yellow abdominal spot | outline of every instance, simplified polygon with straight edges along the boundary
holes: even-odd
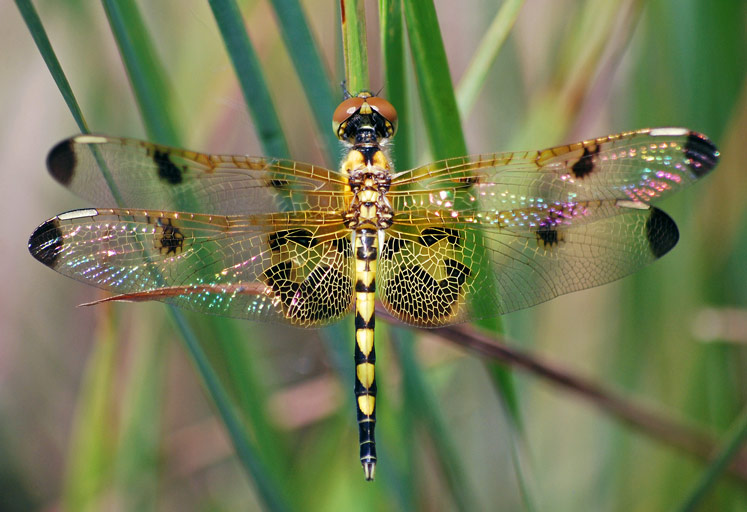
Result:
[[[375,370],[374,369],[374,364],[370,363],[362,363],[357,366],[356,371],[357,377],[361,384],[367,389],[371,387],[374,381]]]
[[[369,261],[360,259],[356,260],[356,270],[358,274],[370,273],[374,273],[376,270],[376,261],[374,260]]]
[[[360,314],[364,321],[366,322],[372,318],[374,311],[374,294],[367,292],[356,292],[356,309]]]
[[[356,332],[356,342],[362,354],[367,358],[370,354],[374,344],[374,333],[373,329],[369,329],[358,329]]]
[[[375,397],[371,395],[362,395],[357,398],[359,410],[365,415],[368,416],[372,416],[375,406]]]

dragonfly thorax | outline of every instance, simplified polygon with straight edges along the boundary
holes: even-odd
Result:
[[[356,147],[349,152],[341,168],[348,176],[348,185],[353,196],[349,207],[344,215],[344,222],[349,229],[369,228],[376,229],[386,229],[392,225],[393,210],[386,196],[391,184],[391,177],[388,160],[381,149],[376,146]]]

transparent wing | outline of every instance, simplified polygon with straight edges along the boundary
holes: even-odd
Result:
[[[660,128],[623,133],[538,151],[469,156],[440,161],[395,175],[388,196],[395,212],[425,209],[441,217],[461,216],[463,212],[479,212],[492,217],[513,209],[591,200],[627,200],[649,203],[687,186],[706,174],[716,165],[719,155],[717,148],[703,135],[680,128]]]
[[[29,240],[29,250],[36,259],[66,276],[120,294],[114,300],[158,300],[199,312],[264,321],[273,321],[303,326],[320,325],[337,320],[348,312],[352,304],[354,275],[352,252],[347,231],[337,217],[314,212],[251,216],[224,216],[108,209],[87,209],[61,214],[38,227]]]
[[[567,293],[608,283],[632,273],[665,254],[677,243],[678,233],[675,223],[661,210],[638,202],[609,200],[569,205],[563,210],[529,209],[505,211],[500,218],[485,222],[475,218],[468,221],[448,217],[436,222],[428,210],[396,219],[393,227],[386,231],[380,259],[377,289],[382,303],[395,316],[404,322],[425,327],[434,327],[502,314],[528,307]]]
[[[337,172],[320,167],[288,160],[256,157],[210,155],[159,145],[137,140],[94,135],[80,135],[59,143],[50,152],[46,161],[49,171],[56,180],[78,195],[97,205],[114,208],[124,206],[155,210],[189,211],[224,215],[313,210],[323,212],[337,211],[343,208],[345,179]]]

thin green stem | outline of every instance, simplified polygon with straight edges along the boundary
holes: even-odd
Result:
[[[346,87],[352,96],[362,91],[370,89],[367,49],[366,30],[365,0],[341,0],[341,19],[343,50],[343,55],[345,66],[345,73]]]

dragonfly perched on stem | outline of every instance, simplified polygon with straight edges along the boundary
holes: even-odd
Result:
[[[344,99],[333,115],[334,132],[349,150],[338,171],[285,159],[210,155],[135,140],[96,135],[79,135],[55,145],[47,159],[48,170],[57,181],[101,208],[68,211],[41,224],[30,237],[28,248],[37,260],[63,274],[118,294],[97,302],[158,300],[199,312],[310,327],[333,323],[355,309],[355,389],[360,441],[360,456],[366,479],[373,480],[376,461],[374,434],[376,397],[374,334],[375,294],[393,317],[411,325],[431,328],[502,314],[537,304],[563,294],[604,284],[626,276],[667,253],[678,242],[678,227],[668,215],[650,204],[700,179],[716,166],[720,152],[705,136],[682,128],[661,128],[633,131],[537,151],[486,154],[447,159],[395,173],[386,150],[398,122],[395,108],[383,98],[364,92]]]

